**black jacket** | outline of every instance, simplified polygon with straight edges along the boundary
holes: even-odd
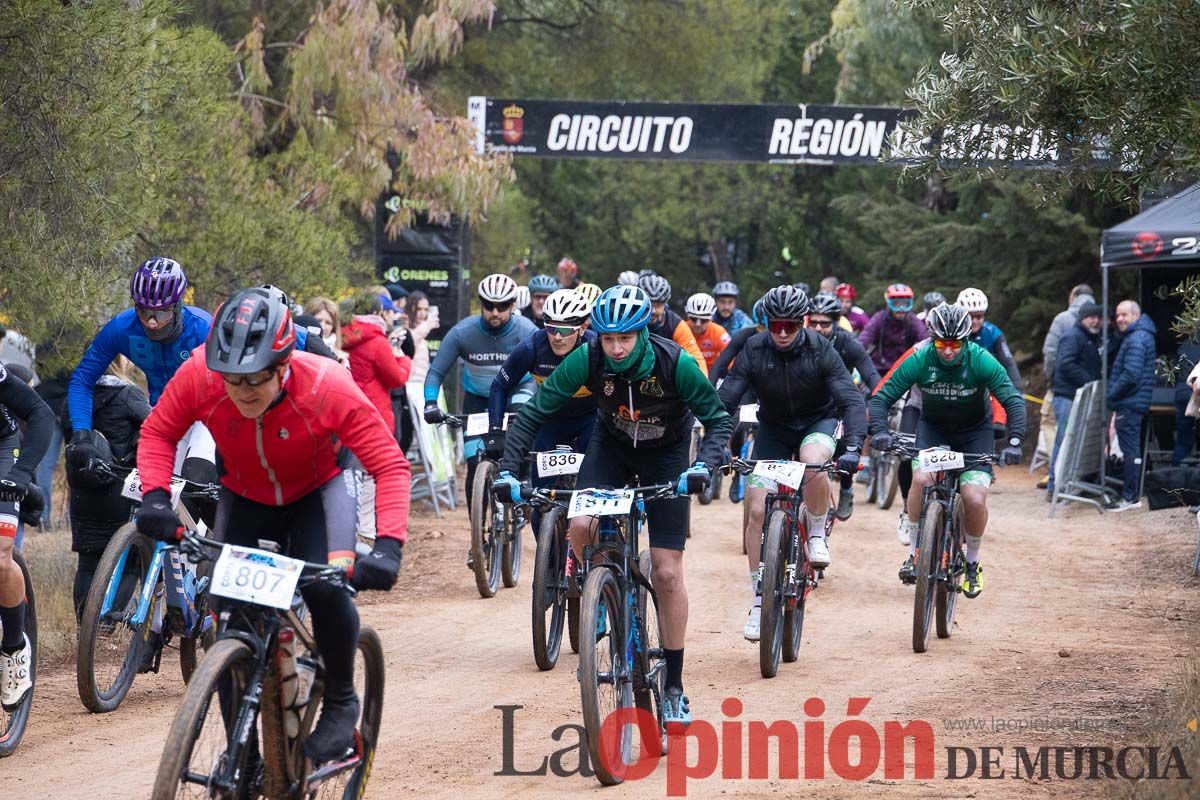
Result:
[[[1099,334],[1092,334],[1083,326],[1082,322],[1077,321],[1060,339],[1054,362],[1052,390],[1057,397],[1073,398],[1077,389],[1089,382],[1101,379],[1101,359],[1099,349]]]
[[[776,349],[768,331],[751,337],[736,360],[732,371],[717,394],[731,414],[748,388],[754,388],[759,402],[758,420],[803,430],[822,418],[841,418],[845,429],[844,438],[848,445],[861,445],[866,432],[866,408],[862,394],[854,387],[849,372],[828,339],[810,329],[800,331],[801,338],[791,350],[784,352]]]
[[[835,326],[830,340],[835,350],[841,358],[848,371],[857,369],[862,380],[868,391],[873,391],[881,378],[870,356],[854,334],[850,331]]]

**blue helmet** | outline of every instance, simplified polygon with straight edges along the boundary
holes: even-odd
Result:
[[[600,334],[629,333],[639,331],[648,325],[651,315],[651,302],[645,291],[635,286],[615,286],[604,291],[596,300],[592,307],[591,316],[593,329]]]
[[[559,290],[561,288],[559,282],[554,278],[548,275],[543,274],[539,274],[530,279],[528,283],[528,288],[531,294],[537,294],[544,293],[549,294]]]
[[[761,325],[765,326],[767,323],[767,319],[763,310],[763,298],[759,298],[753,305],[752,310],[752,321],[757,325]]]

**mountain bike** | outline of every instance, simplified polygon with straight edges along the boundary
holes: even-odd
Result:
[[[475,576],[477,588],[482,598],[489,598],[495,595],[502,581],[506,588],[515,587],[520,579],[522,532],[526,522],[525,509],[519,506],[514,507],[496,502],[492,495],[491,485],[500,472],[496,461],[482,454],[474,473],[469,514],[471,526],[470,564]],[[468,415],[447,415],[443,421],[451,427],[463,429],[465,435],[479,435],[487,431],[487,413]],[[484,430],[480,431],[475,427],[481,424]]]
[[[211,593],[230,599],[223,601],[217,639],[189,683],[167,736],[153,790],[152,799],[199,796],[237,800],[262,796],[284,800],[321,797],[362,798],[378,743],[383,704],[384,659],[379,636],[364,624],[359,633],[354,685],[362,703],[354,748],[337,760],[313,766],[302,751],[320,706],[325,684],[324,664],[314,638],[305,624],[306,608],[297,590],[315,582],[327,582],[354,593],[342,568],[279,556],[277,543],[259,540],[273,549],[238,548],[185,532],[179,549],[200,560],[211,560],[217,552]]]
[[[674,483],[609,490],[594,489],[568,490],[522,488],[522,498],[541,503],[568,501],[568,516],[610,517],[614,523],[596,543],[585,547],[581,567],[583,587],[579,625],[580,634],[579,675],[582,709],[591,762],[598,780],[605,785],[621,784],[633,759],[634,727],[638,728],[643,747],[657,756],[665,752],[668,743],[663,713],[666,664],[661,635],[657,596],[651,582],[652,561],[649,551],[638,552],[639,536],[645,517],[645,501],[678,497]],[[605,737],[600,736],[604,721],[618,710],[629,715],[626,723],[611,726]]]
[[[177,546],[153,541],[139,533],[132,521],[119,528],[106,547],[98,565],[82,611],[77,646],[77,689],[83,705],[93,713],[111,712],[122,703],[144,661],[154,620],[161,622],[161,634],[147,671],[158,672],[164,648],[177,637],[181,671],[185,682],[189,681],[200,658],[200,651],[213,643],[214,620],[208,610],[207,577],[198,577],[195,569],[185,563]],[[186,531],[204,530],[203,523],[193,518],[182,498],[216,502],[219,488],[216,484],[197,484],[175,476],[172,480],[172,503]],[[101,462],[92,462],[88,470],[124,481],[122,496],[139,502],[143,493],[137,471]]]
[[[784,662],[794,662],[798,657],[807,598],[816,587],[821,572],[812,566],[807,557],[808,534],[802,489],[807,480],[817,473],[840,475],[833,460],[816,465],[793,461],[752,461],[733,459],[728,468],[745,476],[756,474],[776,481],[778,489],[766,495],[759,573],[762,595],[759,648],[760,673],[768,679],[777,675],[781,655]],[[832,500],[824,522],[824,532],[828,540],[835,521],[836,504]]]
[[[868,474],[866,489],[866,499],[868,503],[875,503],[880,510],[888,510],[894,502],[899,486],[899,472],[900,458],[893,452],[873,453]],[[888,410],[888,429],[898,436],[903,407],[908,394],[903,397]]]
[[[563,628],[567,627],[572,652],[579,652],[578,632],[581,588],[577,575],[580,571],[570,545],[568,534],[567,505],[564,501],[544,501],[539,499],[531,504],[541,513],[532,589],[532,637],[535,662],[540,670],[552,670],[556,665],[561,648]],[[584,454],[572,451],[569,447],[560,447],[549,453],[531,453],[529,459],[535,463],[540,477],[556,476],[553,489],[571,490]]]
[[[915,652],[920,653],[927,651],[930,633],[936,627],[937,638],[948,638],[952,632],[957,599],[967,564],[964,552],[963,505],[959,489],[959,478],[964,471],[997,462],[993,454],[963,454],[943,447],[931,448],[918,452],[913,448],[892,448],[899,454],[920,459],[920,470],[935,473],[935,482],[924,489],[917,550],[915,558],[915,587],[912,644]]]
[[[30,671],[30,678],[34,685],[19,705],[11,711],[0,708],[0,758],[11,755],[17,748],[26,729],[32,707],[37,675],[38,634],[35,598],[29,569],[21,551],[14,548],[12,555],[13,560],[20,570],[24,581],[25,601],[24,620],[25,634],[31,646]],[[0,488],[1,496],[4,488]],[[16,488],[5,481],[12,488]]]

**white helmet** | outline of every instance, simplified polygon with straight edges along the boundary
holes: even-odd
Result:
[[[526,286],[517,286],[514,303],[515,307],[518,311],[522,310],[529,306],[531,302],[531,294],[529,290]]]
[[[631,286],[636,286],[638,283],[638,273],[631,270],[627,270],[620,273],[618,277],[618,285]]]
[[[982,291],[976,288],[966,288],[960,292],[955,303],[965,308],[968,312],[975,313],[986,312],[988,308],[988,298]]]
[[[687,301],[685,307],[685,314],[690,317],[703,318],[711,320],[716,310],[716,306],[715,299],[710,295],[706,293],[698,293],[690,296]]]
[[[569,325],[580,325],[590,312],[590,305],[587,301],[578,291],[571,289],[561,289],[551,294],[547,299],[543,308],[543,319],[548,323],[563,323]]]
[[[507,275],[496,273],[487,276],[481,280],[478,286],[478,294],[480,299],[494,303],[505,303],[513,301],[517,298],[517,285],[513,279]]]

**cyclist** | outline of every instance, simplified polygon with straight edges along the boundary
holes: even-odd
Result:
[[[604,291],[592,309],[592,325],[600,338],[574,350],[548,378],[510,427],[496,491],[515,502],[519,499],[519,482],[515,477],[541,426],[569,403],[579,390],[586,387],[596,399],[599,417],[576,482],[578,488],[625,486],[637,475],[645,485],[677,480],[680,494],[702,491],[711,481],[710,469],[721,463],[723,446],[732,431],[732,422],[695,359],[674,342],[650,333],[651,299],[639,287],[617,286]],[[683,692],[682,674],[688,603],[683,574],[683,552],[689,529],[690,504],[686,497],[650,501],[646,505],[652,566],[651,579],[658,595],[666,665],[665,722],[691,722],[690,704]],[[575,517],[569,530],[576,555],[580,557],[595,528],[595,517]],[[706,430],[695,464],[687,466],[694,418],[698,417]]]
[[[176,441],[197,421],[207,422],[225,466],[214,535],[229,544],[256,547],[260,538],[275,539],[289,556],[347,567],[357,589],[391,589],[399,572],[408,519],[410,468],[378,412],[343,367],[331,360],[296,351],[289,309],[252,289],[234,294],[218,311],[207,344],[174,375],[143,427],[137,462],[145,496],[136,517],[139,532],[166,541],[178,541],[182,526],[171,505],[169,490]],[[359,627],[357,609],[348,593],[327,583],[315,583],[302,590],[327,674],[321,715],[304,748],[314,763],[334,760],[353,747],[359,704],[353,685],[354,659]],[[376,482],[377,538],[370,555],[355,563],[355,498],[336,463],[335,442],[352,449]]]
[[[558,281],[549,275],[539,274],[530,279],[528,286],[530,301],[528,305],[521,310],[521,314],[540,328],[544,327],[543,307],[548,297],[560,288]]]
[[[25,633],[25,587],[23,574],[13,558],[20,523],[37,524],[40,519],[44,500],[42,492],[34,482],[35,471],[48,447],[52,431],[56,423],[51,409],[26,382],[0,364],[0,626],[3,630],[0,642],[0,706],[9,713],[19,707],[32,687],[31,665],[32,649]],[[25,423],[25,431],[21,431],[18,422]]]
[[[714,286],[712,294],[716,303],[716,313],[713,320],[732,335],[743,329],[754,327],[751,318],[737,307],[739,292],[738,286],[730,281],[721,281]]]
[[[583,283],[575,290],[584,300],[588,306],[589,313],[592,305],[602,292],[601,288],[595,284],[587,283]],[[584,317],[585,326],[587,321],[587,313]]]
[[[675,341],[701,365],[707,363],[690,328],[678,315],[666,306],[671,296],[671,289],[668,280],[658,275],[649,275],[639,279],[639,286],[649,298],[652,305],[652,315],[648,328],[652,334]]]
[[[834,295],[822,292],[812,298],[810,310],[807,320],[808,327],[814,328],[817,332],[828,338],[849,372],[857,371],[863,386],[870,392],[878,383],[881,378],[870,357],[854,335],[839,326],[838,321],[842,316],[842,304]]]
[[[913,290],[905,284],[896,283],[888,286],[885,292],[887,306],[873,315],[859,334],[859,341],[872,356],[872,360],[880,373],[886,373],[897,359],[915,344],[926,337],[926,330],[923,322],[917,319],[913,313],[914,295]]]
[[[799,458],[803,463],[820,464],[832,458],[836,448],[835,432],[842,419],[845,451],[837,460],[839,470],[856,472],[866,427],[864,400],[830,341],[813,330],[801,327],[811,305],[807,296],[792,286],[780,286],[769,291],[762,300],[769,331],[750,338],[718,392],[725,409],[733,411],[749,388],[758,395],[758,432],[755,439],[754,458],[769,460]],[[766,495],[774,485],[755,474],[746,478],[747,523],[744,534],[754,601],[744,629],[745,639],[758,641],[761,598],[758,571],[761,552],[760,541]],[[806,506],[807,556],[815,568],[828,567],[831,559],[823,533],[829,504],[829,483],[825,473],[816,473],[806,482],[803,492]]]
[[[442,422],[445,416],[438,404],[438,395],[443,379],[460,357],[465,365],[461,380],[464,389],[463,414],[487,412],[492,383],[503,364],[520,342],[538,330],[530,320],[512,311],[518,288],[511,277],[497,273],[482,278],[477,289],[482,309],[480,316],[467,317],[456,324],[444,338],[426,376],[424,386],[424,420],[431,425]],[[471,501],[475,470],[483,454],[483,436],[466,438],[463,445],[468,467],[466,483],[468,507]],[[533,380],[523,379],[514,394],[514,402],[524,402],[534,392]]]
[[[1000,328],[993,323],[985,320],[988,307],[988,299],[985,293],[975,288],[966,288],[959,293],[956,303],[966,309],[971,319],[971,328],[970,341],[981,346],[997,359],[1007,372],[1013,384],[1018,390],[1022,389],[1022,380],[1014,357]]]
[[[697,293],[688,298],[685,308],[688,325],[705,360],[701,365],[707,372],[728,344],[731,337],[724,327],[712,321],[716,308],[714,297],[704,293]]]
[[[590,306],[577,290],[561,289],[552,294],[546,302],[544,312],[546,326],[518,344],[492,381],[488,406],[490,429],[486,447],[489,457],[499,460],[504,450],[503,417],[513,390],[530,374],[539,387],[574,349],[596,338],[595,333],[584,329]],[[595,416],[596,400],[585,386],[571,398],[559,413],[542,424],[532,445],[533,452],[551,451],[559,445],[569,445],[577,452],[585,452],[590,439]]]
[[[638,272],[631,270],[626,270],[619,273],[617,285],[628,286],[636,286],[638,282],[639,276]]]
[[[1005,406],[1010,424],[1010,437],[1000,456],[1002,464],[1017,464],[1021,461],[1026,422],[1024,400],[998,361],[982,347],[968,340],[972,323],[968,311],[958,304],[933,307],[928,316],[932,342],[914,347],[900,359],[875,390],[870,403],[871,447],[879,452],[892,447],[892,435],[886,428],[887,410],[911,387],[919,387],[922,397],[922,410],[916,433],[916,449],[944,446],[970,454],[992,453],[994,446],[990,392]],[[991,466],[984,464],[963,471],[960,480],[964,511],[967,568],[962,585],[967,598],[977,597],[983,589],[980,549],[988,517],[986,503],[992,476]],[[924,487],[932,483],[932,475],[914,471],[914,483],[907,500],[910,555],[900,569],[900,579],[907,584],[915,582],[914,558],[918,541],[917,530],[922,510]]]
[[[941,292],[935,291],[930,291],[923,296],[923,310],[917,314],[917,318],[923,321],[927,318],[929,311],[936,307],[946,302],[945,296]]]
[[[851,284],[843,282],[838,285],[835,290],[835,295],[841,303],[843,318],[849,320],[853,332],[860,333],[868,322],[870,318],[863,309],[854,304],[857,294],[855,287]]]
[[[709,381],[716,387],[726,376],[736,356],[753,336],[766,330],[766,320],[762,314],[762,297],[752,307],[752,326],[740,330],[732,336],[729,343],[709,369]]]

